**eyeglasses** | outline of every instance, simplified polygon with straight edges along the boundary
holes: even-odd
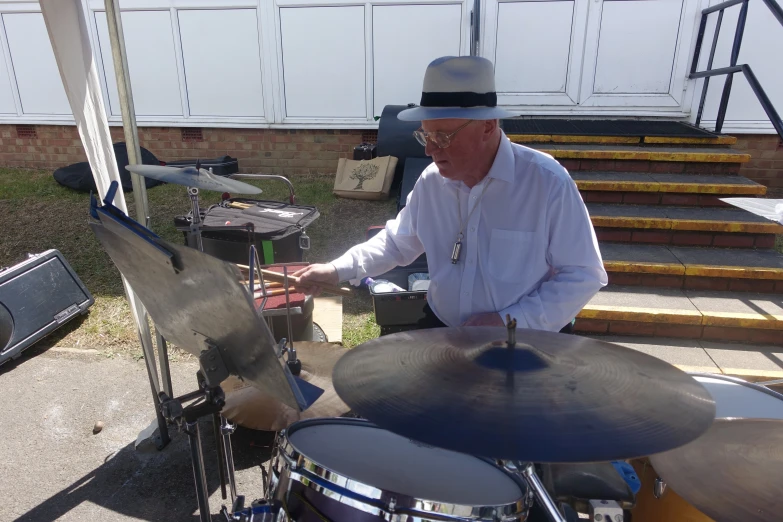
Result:
[[[450,146],[451,140],[457,133],[468,125],[474,121],[471,120],[460,126],[454,131],[450,133],[446,133],[441,131],[427,132],[421,129],[414,131],[413,135],[420,144],[426,147],[428,140],[439,148],[444,149]]]

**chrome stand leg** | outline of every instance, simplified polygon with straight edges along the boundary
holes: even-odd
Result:
[[[209,498],[207,486],[202,448],[198,421],[185,423],[185,431],[189,438],[196,491],[199,510],[199,514],[201,522],[211,522],[211,515],[209,505]]]
[[[231,441],[231,434],[233,434],[235,430],[235,425],[231,423],[221,415],[221,441],[223,448],[223,455],[225,459],[225,463],[227,474],[227,479],[229,487],[232,505],[236,501],[237,495],[235,477],[235,471]]]
[[[554,501],[548,493],[537,475],[536,475],[534,466],[531,462],[527,464],[518,464],[518,473],[520,473],[528,485],[534,493],[536,498],[552,522],[566,522],[566,520],[557,507]]]

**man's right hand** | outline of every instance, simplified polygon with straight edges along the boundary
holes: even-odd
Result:
[[[330,263],[324,264],[312,264],[292,274],[294,276],[299,277],[300,283],[296,288],[308,295],[313,295],[317,296],[322,292],[319,283],[335,286],[339,284],[339,278],[336,268]]]

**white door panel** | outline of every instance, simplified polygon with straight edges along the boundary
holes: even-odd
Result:
[[[6,32],[12,62],[22,107],[23,114],[29,115],[33,114],[70,115],[71,111],[42,14],[38,13],[4,13],[2,17]]]
[[[584,72],[579,102],[581,106],[608,107],[682,109],[688,59],[697,17],[698,0],[604,0],[591,3],[584,60]]]
[[[573,105],[577,102],[588,7],[588,0],[490,1],[486,2],[484,29],[481,48],[482,55],[494,61],[499,104],[508,106],[545,105]]]
[[[374,116],[380,116],[385,105],[404,105],[410,103],[419,103],[421,97],[423,76],[427,66],[433,60],[442,56],[459,56],[462,45],[462,3],[433,5],[406,5],[372,6],[373,40],[372,44],[373,62]]]
[[[170,11],[122,11],[122,21],[132,92],[137,116],[183,116],[183,111],[176,55],[174,45]],[[114,66],[109,38],[106,12],[96,10],[95,17],[101,55],[108,93],[111,114],[115,116],[121,115]]]
[[[256,9],[188,9],[178,11],[179,24],[190,114],[194,116],[226,116],[253,117],[264,116],[263,106],[261,64]]]

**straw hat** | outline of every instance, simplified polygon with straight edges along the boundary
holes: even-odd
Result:
[[[449,56],[436,59],[429,64],[425,73],[420,105],[400,112],[398,118],[405,121],[413,121],[454,118],[480,120],[507,118],[514,117],[512,113],[497,107],[497,95],[495,90],[494,69],[492,62],[485,58],[472,56]]]

